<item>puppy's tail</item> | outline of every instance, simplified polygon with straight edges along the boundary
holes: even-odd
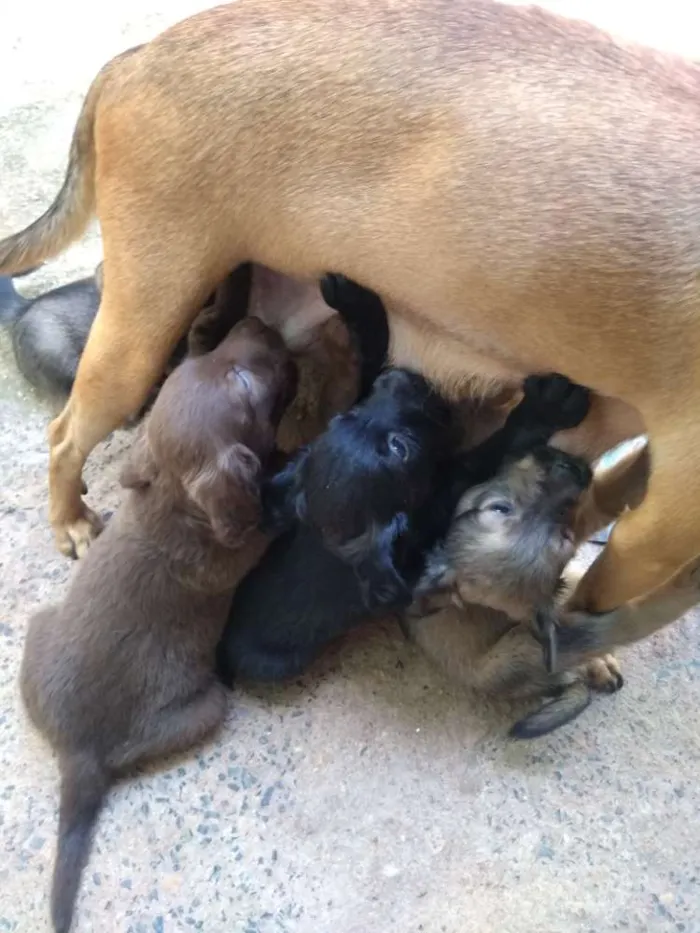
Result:
[[[131,49],[107,63],[97,75],[89,89],[75,127],[70,149],[68,167],[62,187],[53,203],[44,214],[26,228],[0,242],[0,273],[17,274],[60,253],[84,233],[92,217],[95,207],[95,166],[94,127],[96,110],[104,83],[121,59],[137,50]]]
[[[51,915],[55,933],[68,933],[71,925],[75,902],[82,872],[87,860],[91,844],[93,827],[101,808],[110,784],[108,773],[92,755],[78,755],[62,760],[58,843],[51,895]]]
[[[585,683],[577,683],[564,689],[561,694],[547,701],[538,709],[516,722],[510,731],[512,737],[520,739],[530,739],[545,735],[570,722],[578,716],[587,708],[591,701],[591,691]]]
[[[0,325],[5,326],[11,325],[20,318],[28,306],[30,302],[18,293],[15,288],[12,278],[4,276],[0,276]]]

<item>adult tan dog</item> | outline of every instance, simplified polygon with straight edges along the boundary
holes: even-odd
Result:
[[[192,17],[109,63],[94,80],[77,123],[65,183],[52,207],[26,230],[0,243],[0,273],[18,271],[58,253],[79,236],[96,210],[104,239],[104,293],[70,401],[50,429],[50,518],[62,551],[82,553],[99,523],[81,500],[81,469],[92,447],[140,405],[203,301],[229,270],[246,258],[304,280],[335,270],[377,291],[391,306],[395,357],[448,385],[514,383],[528,372],[561,371],[601,396],[581,441],[591,456],[646,428],[653,448],[653,471],[644,503],[621,518],[606,549],[578,589],[577,604],[587,610],[606,611],[659,586],[700,552],[700,364],[700,67],[671,56],[616,42],[597,29],[531,8],[508,7],[486,0],[241,0]]]

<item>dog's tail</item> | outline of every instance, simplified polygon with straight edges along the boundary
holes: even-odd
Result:
[[[122,59],[136,51],[137,47],[114,58],[104,66],[92,82],[79,115],[71,143],[68,166],[62,187],[53,203],[44,214],[26,228],[0,242],[0,274],[17,274],[60,253],[84,233],[94,213],[95,205],[95,166],[94,128],[96,109],[105,81]]]
[[[75,902],[82,872],[88,857],[91,844],[93,827],[101,808],[110,784],[109,775],[93,755],[75,755],[61,761],[61,784],[58,845],[51,894],[51,915],[55,933],[68,933],[71,925]]]
[[[30,302],[18,293],[14,286],[12,278],[4,276],[0,276],[0,325],[5,326],[11,325],[20,318],[28,306]]]
[[[521,739],[530,739],[545,735],[570,722],[578,716],[587,708],[591,701],[591,691],[585,683],[576,683],[571,686],[564,688],[560,694],[547,701],[537,709],[515,723],[510,732],[511,737]]]

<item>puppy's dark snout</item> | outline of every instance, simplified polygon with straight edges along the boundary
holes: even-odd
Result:
[[[562,457],[557,457],[551,468],[551,478],[556,481],[573,482],[579,490],[583,491],[591,481],[592,477],[592,472],[588,464],[582,459],[565,455],[560,456]]]
[[[567,524],[571,520],[573,512],[577,504],[577,497],[570,495],[553,503],[551,517],[554,522]]]

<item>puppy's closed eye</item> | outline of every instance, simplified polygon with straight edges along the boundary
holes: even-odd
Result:
[[[245,369],[239,366],[235,365],[228,370],[227,375],[229,379],[235,383],[237,388],[242,388],[247,394],[251,394],[253,389],[251,374]]]
[[[496,501],[486,504],[485,509],[493,513],[504,516],[512,515],[514,511],[514,508],[512,504],[506,501]]]

